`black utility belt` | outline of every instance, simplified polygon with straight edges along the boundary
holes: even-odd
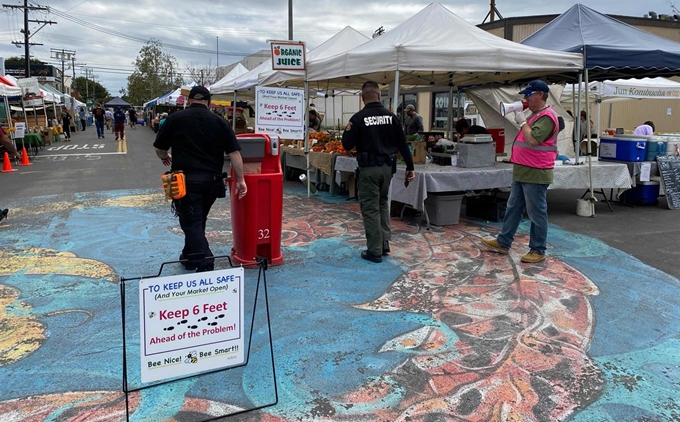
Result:
[[[197,173],[189,174],[185,173],[185,177],[187,182],[212,182],[222,180],[222,175],[220,174],[201,173]]]
[[[377,167],[385,165],[392,165],[395,157],[375,155],[367,153],[359,153],[357,156],[357,162],[359,167]]]

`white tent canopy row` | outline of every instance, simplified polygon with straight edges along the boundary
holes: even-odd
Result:
[[[420,12],[388,32],[348,51],[333,56],[308,61],[308,81],[329,80],[340,83],[359,85],[369,79],[381,84],[388,84],[396,80],[403,85],[463,86],[522,79],[531,79],[551,74],[573,73],[583,69],[583,54],[547,50],[526,46],[498,37],[483,30],[457,16],[440,4],[432,3]]]
[[[251,90],[259,85],[273,85],[302,86],[304,82],[304,71],[295,71],[273,70],[271,60],[267,60],[246,73],[226,81],[224,77],[221,81],[210,87],[211,94],[216,95]],[[310,51],[306,55],[308,63],[312,61],[336,55],[357,47],[371,39],[348,26],[328,40]]]

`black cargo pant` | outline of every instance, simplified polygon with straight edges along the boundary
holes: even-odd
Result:
[[[187,175],[186,194],[183,198],[173,201],[179,220],[180,225],[185,235],[185,242],[181,257],[190,261],[184,265],[189,269],[195,268],[200,271],[212,270],[214,266],[213,254],[210,248],[205,233],[207,218],[211,208],[218,197],[225,197],[225,188],[220,175]]]

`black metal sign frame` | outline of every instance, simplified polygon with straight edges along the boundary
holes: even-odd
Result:
[[[123,391],[125,395],[126,421],[130,422],[130,413],[129,394],[133,393],[186,379],[230,370],[247,366],[249,361],[260,287],[262,283],[266,314],[267,328],[271,360],[271,367],[273,378],[274,401],[269,403],[227,414],[209,418],[196,422],[208,422],[266,408],[278,404],[278,394],[270,314],[266,278],[266,271],[268,267],[268,262],[266,258],[258,257],[255,264],[243,266],[233,265],[229,255],[214,256],[214,259],[226,258],[229,262],[230,267],[259,268],[253,305],[248,344],[244,363],[237,365],[170,379],[152,384],[131,388],[128,382],[128,374],[126,334],[126,304],[125,283],[129,281],[139,281],[143,279],[160,277],[166,264],[182,263],[186,261],[170,261],[161,263],[158,274],[134,277],[121,277],[119,282],[120,288],[123,347],[123,371],[122,375],[123,385]]]

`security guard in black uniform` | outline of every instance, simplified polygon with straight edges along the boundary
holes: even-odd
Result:
[[[361,258],[374,262],[382,262],[382,255],[386,255],[390,252],[389,243],[391,232],[389,217],[388,197],[392,176],[396,169],[396,151],[400,152],[406,163],[405,181],[410,183],[415,177],[413,159],[407,144],[404,132],[396,116],[380,104],[380,90],[375,82],[367,81],[362,86],[362,99],[365,105],[363,109],[352,116],[343,133],[342,144],[346,151],[356,147],[359,169],[358,194],[367,240],[367,250],[361,252]]]
[[[188,99],[188,108],[170,115],[158,133],[154,145],[158,156],[166,166],[171,166],[172,171],[181,170],[186,174],[186,194],[183,198],[173,201],[173,208],[179,217],[180,225],[185,234],[185,244],[180,256],[180,260],[189,260],[183,264],[188,270],[209,271],[214,270],[214,258],[205,235],[207,216],[216,199],[226,197],[223,175],[224,153],[228,154],[237,179],[236,186],[239,199],[246,195],[247,189],[243,173],[243,162],[240,153],[241,148],[232,129],[225,120],[209,110],[210,92],[205,87],[196,86],[191,89]],[[167,152],[171,148],[173,156]]]

